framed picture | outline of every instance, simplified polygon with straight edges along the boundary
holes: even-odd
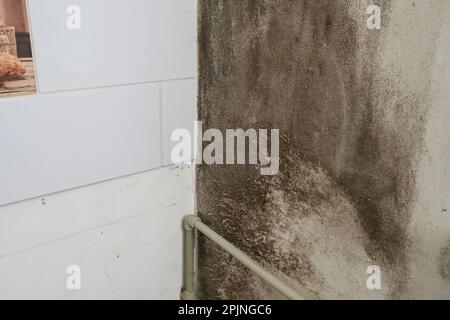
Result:
[[[31,94],[36,92],[36,85],[32,49],[30,35],[26,0],[0,0],[0,98],[11,96]]]

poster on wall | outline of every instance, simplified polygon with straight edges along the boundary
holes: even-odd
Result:
[[[31,94],[36,92],[36,84],[31,43],[27,11],[26,0],[0,0],[0,98],[12,96]]]

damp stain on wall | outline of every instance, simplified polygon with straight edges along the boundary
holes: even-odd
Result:
[[[391,298],[408,297],[411,261],[415,238],[409,231],[418,198],[417,187],[418,163],[427,155],[424,142],[430,105],[429,100],[436,42],[449,7],[445,1],[425,2],[400,0],[393,5],[391,1],[273,0],[202,0],[199,6],[199,114],[205,128],[225,129],[230,128],[279,128],[282,135],[280,173],[273,177],[263,177],[253,166],[199,166],[197,178],[198,208],[202,219],[229,240],[273,272],[313,298]],[[205,239],[200,239],[199,280],[202,297],[226,299],[276,298],[281,296]],[[366,267],[376,264],[383,270],[382,290],[369,291],[366,286]],[[382,30],[369,30],[366,25],[368,5],[373,3],[382,7]],[[422,23],[426,28],[426,35],[416,33]],[[409,24],[417,19],[419,26]]]
[[[446,246],[442,248],[441,253],[440,260],[439,271],[442,277],[448,282],[450,282],[450,241],[449,239]]]

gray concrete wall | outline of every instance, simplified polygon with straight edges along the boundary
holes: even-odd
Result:
[[[200,75],[199,112],[205,128],[279,128],[282,134],[280,174],[272,177],[262,176],[254,166],[201,166],[198,170],[198,208],[203,219],[228,239],[293,285],[306,288],[315,298],[450,298],[450,2],[446,0],[344,1],[322,0],[200,0],[199,23]],[[205,298],[277,298],[281,297],[214,246],[202,239],[200,243],[200,264],[199,281]],[[382,7],[382,30],[368,30],[366,8],[374,3]],[[382,273],[382,289],[370,291],[366,286],[368,265],[379,265]]]

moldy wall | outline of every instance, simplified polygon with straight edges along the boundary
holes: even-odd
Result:
[[[205,129],[250,128],[279,128],[282,136],[280,155],[280,173],[274,177],[261,176],[254,166],[199,166],[197,180],[199,212],[203,220],[229,240],[293,285],[303,289],[316,298],[450,298],[450,169],[450,49],[450,3],[446,0],[344,1],[322,0],[199,0],[199,36],[200,64],[199,113]],[[204,298],[238,299],[257,298],[283,298],[215,246],[201,239],[199,280]],[[381,266],[383,289],[370,291],[366,288],[367,268],[371,265]],[[382,30],[368,30],[366,9],[372,3],[382,8]]]

